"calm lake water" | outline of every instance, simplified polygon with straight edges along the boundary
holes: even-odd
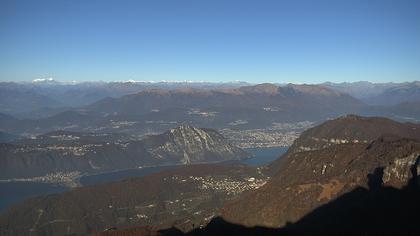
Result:
[[[181,166],[164,166],[160,167],[150,167],[138,169],[131,169],[105,173],[86,176],[84,176],[78,181],[84,186],[89,186],[97,184],[109,182],[113,182],[121,180],[132,177],[139,177],[158,172],[165,170],[172,169]]]
[[[261,166],[266,165],[277,159],[282,155],[287,152],[288,148],[289,147],[275,147],[271,148],[252,148],[246,149],[244,150],[254,155],[254,157],[243,161],[241,162],[250,166]]]
[[[80,183],[84,186],[88,186],[97,184],[101,183],[112,182],[122,180],[131,177],[139,177],[150,174],[158,172],[165,170],[176,168],[181,166],[164,166],[162,167],[152,167],[137,169],[122,170],[120,171],[84,176],[80,179]],[[287,151],[287,147],[274,148],[258,148],[244,149],[255,156],[251,158],[246,160],[240,162],[251,166],[260,166],[265,165],[273,161],[278,158]]]
[[[42,183],[22,182],[14,182],[10,183],[0,183],[0,213],[13,204],[22,201],[27,198],[63,192],[69,189],[65,187]],[[80,177],[80,183],[84,186],[89,186],[102,183],[118,181],[130,177],[139,177],[161,171],[175,168],[180,166],[165,166],[161,167],[152,167],[137,169],[124,170],[86,176]],[[251,158],[240,162],[251,166],[261,166],[266,165],[278,158],[287,151],[287,147],[274,148],[258,148],[244,149],[255,156]]]
[[[56,186],[49,184],[44,183],[24,182],[12,182],[10,183],[0,183],[0,212],[1,212],[11,205],[22,201],[29,198],[37,196],[63,192],[69,189],[63,186]]]

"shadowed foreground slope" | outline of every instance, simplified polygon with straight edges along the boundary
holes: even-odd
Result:
[[[419,199],[418,190],[414,183],[418,177],[420,152],[419,132],[420,126],[412,124],[405,124],[381,118],[369,118],[354,116],[348,116],[326,122],[303,133],[284,156],[270,165],[268,169],[272,174],[271,179],[263,186],[257,190],[245,193],[227,202],[222,209],[221,218],[216,218],[204,229],[197,229],[189,234],[214,234],[218,233],[265,234],[275,233],[292,234],[315,234],[326,233],[340,235],[345,233],[354,234],[378,234],[390,232],[405,234],[416,231],[411,225],[414,217],[419,208],[418,203],[414,200]]]
[[[373,173],[368,176],[370,188],[359,187],[318,208],[311,212],[295,223],[290,223],[286,226],[279,229],[263,227],[247,227],[237,224],[230,223],[226,221],[221,217],[215,218],[204,228],[194,230],[184,234],[179,230],[173,228],[156,232],[147,228],[141,228],[116,231],[104,232],[98,235],[111,235],[115,236],[136,235],[188,235],[192,236],[199,235],[420,235],[420,229],[418,226],[418,215],[420,211],[420,187],[418,178],[412,178],[407,186],[400,189],[391,187],[384,187],[381,181],[383,173],[382,169],[379,168]],[[417,176],[417,173],[412,175]]]

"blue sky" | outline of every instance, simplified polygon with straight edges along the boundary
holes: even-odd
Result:
[[[165,80],[220,81],[277,82],[314,83],[326,81],[340,82],[345,81],[398,82],[420,80],[420,0],[351,0],[345,1],[335,0],[325,1],[306,0],[274,1],[260,0],[187,0],[111,1],[67,0],[38,1],[0,0],[0,81],[19,81],[47,77],[53,77],[60,81],[127,80]]]

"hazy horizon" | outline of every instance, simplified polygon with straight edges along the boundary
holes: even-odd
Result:
[[[420,82],[420,80],[404,81],[390,81],[388,82],[360,80],[361,81],[333,81],[311,82],[287,81],[258,81],[256,82],[240,80],[213,81],[184,80],[135,80],[131,79],[127,80],[107,80],[109,81],[101,80],[91,80],[79,81],[75,80],[67,81],[58,79],[51,77],[47,77],[43,78],[36,78],[32,80],[15,80],[17,81],[9,80],[0,80],[0,83],[37,83],[46,83],[71,84],[94,83],[193,83],[215,84],[234,83],[241,83],[253,85],[262,84],[275,84],[279,85],[294,84],[306,84],[313,85],[329,83],[338,84],[342,84],[349,83],[347,84],[364,83],[379,84],[396,83],[394,84],[415,83]]]

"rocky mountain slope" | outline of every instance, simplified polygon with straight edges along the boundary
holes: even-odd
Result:
[[[420,125],[409,123],[400,123],[386,118],[376,117],[364,117],[353,115],[348,115],[324,123],[318,126],[303,132],[299,139],[296,140],[291,148],[291,152],[316,150],[328,147],[335,144],[358,143],[367,143],[381,136],[387,134],[410,138],[420,138]]]
[[[265,169],[254,169],[242,166],[206,165],[191,166],[135,179],[93,187],[77,189],[68,193],[29,200],[12,208],[0,218],[2,235],[19,234],[31,231],[34,235],[97,232],[109,229],[104,235],[184,235],[211,235],[223,233],[241,233],[245,235],[277,234],[296,235],[327,232],[338,234],[349,232],[386,233],[389,227],[393,233],[404,232],[417,232],[406,222],[414,222],[413,217],[420,207],[416,199],[420,194],[420,142],[419,125],[400,123],[382,118],[368,118],[351,115],[327,122],[304,132],[285,155]],[[180,133],[182,137],[188,135],[182,129],[165,134]],[[138,227],[125,230],[112,230],[131,227]],[[380,227],[381,222],[388,222],[386,226]],[[223,217],[215,218],[206,226],[210,219],[217,216]],[[360,228],[348,227],[354,224]]]
[[[54,132],[39,136],[35,139],[20,140],[14,143],[0,144],[0,168],[3,170],[0,175],[2,179],[40,176],[57,172],[71,172],[76,171],[90,173],[148,166],[188,164],[237,160],[249,157],[247,153],[231,144],[219,133],[210,129],[198,129],[185,124],[159,135],[151,135],[139,140],[123,134],[91,134],[67,132]]]
[[[227,221],[249,226],[259,225],[273,227],[283,227],[289,222],[295,222],[310,212],[334,199],[359,187],[369,188],[369,176],[373,175],[378,168],[383,169],[383,175],[377,180],[387,186],[398,187],[406,185],[413,176],[412,168],[420,169],[419,163],[420,155],[420,126],[411,124],[403,124],[381,118],[367,118],[355,116],[346,116],[320,125],[305,132],[298,138],[285,156],[270,165],[269,170],[273,175],[272,179],[263,187],[228,203],[225,207],[222,215]]]
[[[197,228],[189,232],[185,233],[173,227],[166,230],[156,231],[149,227],[144,227],[103,232],[97,235],[269,235],[415,235],[419,230],[415,226],[420,205],[417,200],[420,195],[420,144],[419,133],[415,131],[420,126],[398,123],[384,118],[369,118],[354,116],[346,116],[323,124],[304,132],[288,153],[269,167],[273,174],[270,180],[263,187],[245,193],[225,204],[221,212],[221,217],[215,217],[205,228]],[[363,141],[343,141],[343,140],[365,140]],[[301,144],[309,149],[301,149]]]

